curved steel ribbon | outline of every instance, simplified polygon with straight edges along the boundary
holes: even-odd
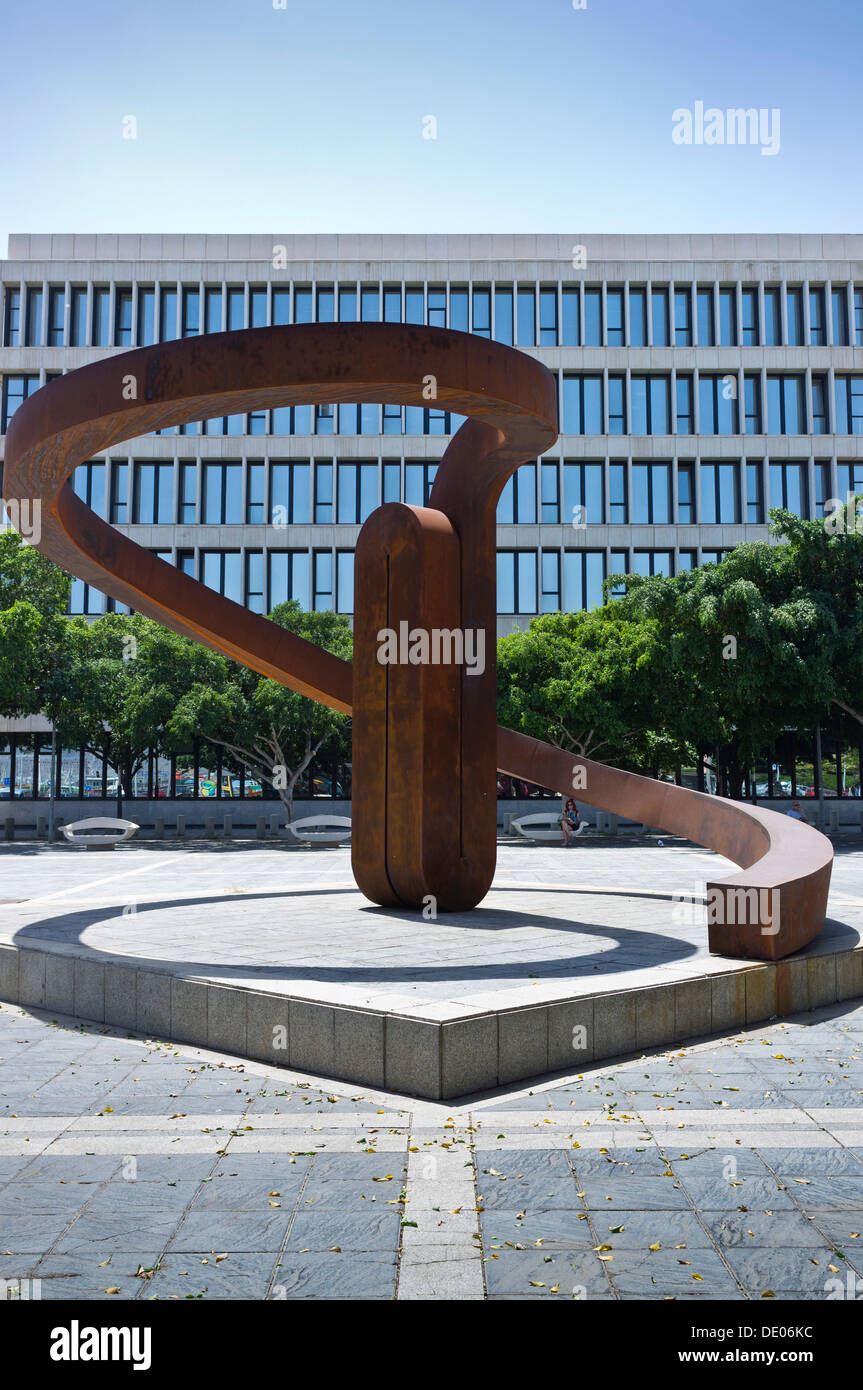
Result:
[[[472,335],[418,326],[366,324],[287,326],[197,337],[118,354],[54,380],[18,408],[7,432],[4,497],[41,501],[41,551],[66,569],[130,607],[308,696],[355,716],[355,873],[362,889],[379,902],[421,902],[431,890],[442,908],[474,904],[488,888],[495,861],[495,768],[569,795],[576,765],[587,772],[578,800],[690,837],[737,862],[746,872],[708,886],[710,949],[731,955],[778,960],[811,940],[824,924],[832,858],[827,837],[788,818],[575,758],[561,750],[494,725],[495,663],[495,509],[501,488],[519,464],[542,454],[558,436],[555,378],[534,358]],[[391,504],[371,514],[357,542],[356,669],[179,572],[102,521],[75,495],[67,481],[77,465],[123,441],[162,428],[219,415],[297,404],[378,402],[426,407],[429,402],[468,418],[446,448],[427,509]],[[376,660],[374,623],[397,615],[489,634],[484,671],[385,668]]]

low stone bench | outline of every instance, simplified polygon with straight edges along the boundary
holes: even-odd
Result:
[[[334,815],[323,815],[312,817],[305,817],[287,824],[286,829],[298,840],[312,847],[322,847],[328,845],[338,845],[350,839],[352,822],[350,818]],[[333,827],[328,829],[318,827]]]
[[[510,831],[527,840],[542,843],[554,843],[561,844],[565,841],[560,824],[561,811],[546,811],[512,818],[510,822]],[[578,836],[586,829],[587,823],[583,818],[578,828],[573,834]]]
[[[91,817],[60,827],[62,835],[70,844],[90,850],[113,850],[116,845],[132,838],[138,832],[139,825],[125,819],[111,818]]]

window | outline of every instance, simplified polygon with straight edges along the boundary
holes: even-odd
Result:
[[[558,305],[556,289],[541,288],[539,297],[540,341],[540,346],[556,346],[558,342]]]
[[[760,434],[762,430],[761,405],[761,377],[753,374],[745,374],[744,383],[745,433],[750,434]]]
[[[602,412],[602,380],[600,376],[563,376],[563,429],[565,434],[604,434]]]
[[[162,288],[160,292],[160,322],[159,337],[162,342],[177,339],[177,288]]]
[[[468,289],[457,289],[450,286],[450,327],[458,331],[468,332]]]
[[[737,346],[737,339],[736,290],[732,288],[721,288],[719,294],[720,346]]]
[[[315,551],[313,557],[314,583],[314,601],[313,606],[316,611],[325,611],[332,610],[334,597],[333,586],[333,556],[331,551]]]
[[[497,587],[499,612],[517,614],[524,613],[537,614],[537,554],[531,551],[497,551]]]
[[[378,322],[380,318],[380,293],[378,287],[362,287],[360,294],[360,314],[362,322]]]
[[[47,346],[62,346],[64,342],[65,289],[52,286],[49,290],[48,329]]]
[[[693,471],[694,465],[690,462],[678,464],[677,474],[678,482],[678,524],[691,524],[695,522]]]
[[[608,433],[614,435],[623,435],[626,431],[625,386],[625,379],[623,375],[610,375],[608,379],[608,408],[609,412],[608,427]]]
[[[548,524],[560,523],[559,464],[555,462],[541,462],[541,522]]]
[[[242,520],[241,499],[242,477],[242,467],[240,463],[219,463],[203,462],[203,499],[202,503],[204,524],[239,524]]]
[[[319,404],[314,407],[314,421],[315,433],[319,435],[330,435],[334,433],[335,417],[334,405],[330,404]]]
[[[207,288],[205,292],[206,326],[206,333],[216,333],[222,331],[222,292],[218,289]]]
[[[585,291],[585,346],[602,346],[602,307],[601,290],[597,288],[590,288]]]
[[[41,288],[33,287],[28,287],[26,294],[27,309],[26,328],[26,346],[39,346],[42,342],[42,320],[43,294]]]
[[[74,577],[70,589],[69,605],[68,610],[70,615],[98,615],[105,611],[105,596],[92,586]]]
[[[89,462],[78,466],[73,473],[73,489],[76,495],[101,518],[105,519],[105,491],[106,471],[104,463]]]
[[[310,464],[305,462],[273,462],[271,466],[269,523],[273,525],[308,524],[311,518],[310,501],[311,469]],[[318,500],[322,507],[329,507],[331,520],[332,494],[332,478],[331,465],[327,463],[317,465]]]
[[[472,333],[489,339],[491,335],[490,317],[491,307],[490,290],[474,288],[473,293],[472,316]]]
[[[608,289],[606,297],[607,321],[607,341],[609,346],[623,346],[625,342],[623,289]]]
[[[651,464],[634,463],[632,465],[633,520],[634,524],[668,524],[671,519],[670,492],[670,467],[669,463]]]
[[[605,519],[603,499],[603,464],[597,463],[564,462],[563,470],[564,523],[578,527],[586,524],[603,523]]]
[[[689,435],[694,432],[692,376],[679,373],[676,378],[676,431],[678,435]]]
[[[642,347],[647,345],[647,315],[646,292],[644,288],[630,288],[629,295],[630,330],[630,347]]]
[[[835,380],[836,415],[835,432],[841,434],[863,434],[863,377],[837,376]]]
[[[701,374],[699,381],[699,399],[700,419],[699,430],[701,434],[738,434],[737,375],[729,373],[724,376]]]
[[[670,378],[665,376],[631,376],[631,434],[667,434],[671,433],[670,422]],[[678,379],[678,396],[680,383]]]
[[[93,346],[108,346],[110,342],[110,322],[109,318],[110,304],[110,292],[108,288],[96,287],[93,292],[93,323],[92,342]]]
[[[496,341],[509,345],[513,345],[513,294],[511,289],[495,289],[494,301],[495,305],[495,321],[494,336]]]
[[[815,515],[820,518],[824,516],[825,504],[830,495],[830,462],[814,462],[814,471]]]
[[[499,498],[497,510],[497,520],[499,524],[535,524],[537,519],[536,506],[536,464],[525,464],[520,466],[507,481]]]
[[[139,287],[138,297],[137,341],[139,347],[153,344],[155,340],[155,289]]]
[[[710,287],[697,289],[697,333],[699,346],[715,346],[714,302],[713,289]]]
[[[678,551],[678,556],[677,573],[689,572],[697,566],[696,552],[690,549]]]
[[[401,465],[397,462],[385,462],[383,466],[383,504],[401,501]]]
[[[182,328],[183,338],[198,335],[200,331],[200,291],[195,288],[184,287],[183,292],[183,319]]]
[[[294,598],[307,612],[310,607],[309,571],[310,567],[308,551],[269,551],[268,556],[268,598],[267,607],[270,612],[279,604]]]
[[[8,347],[16,347],[20,345],[20,314],[21,302],[20,289],[7,286],[5,298],[4,335],[4,345]]]
[[[74,346],[86,346],[87,340],[87,289],[80,287],[73,287],[71,291],[70,318],[70,344]]]
[[[333,519],[333,468],[330,462],[325,463],[317,462],[315,466],[315,507],[314,520],[315,524],[331,524]]]
[[[580,345],[579,306],[580,292],[578,288],[567,287],[563,289],[562,302],[562,343],[566,346],[576,346]],[[863,317],[863,309],[860,316]]]
[[[290,290],[284,286],[272,289],[272,326],[284,326],[290,322]]]
[[[245,292],[243,287],[230,287],[227,292],[227,331],[237,331],[245,328]]]
[[[624,575],[629,572],[629,559],[627,550],[611,550],[610,555],[610,572],[608,578]],[[616,597],[621,596],[625,590],[625,585],[621,581],[611,587],[611,596]]]
[[[652,289],[651,295],[652,301],[652,337],[654,346],[669,346],[668,300],[668,291],[664,289]]]
[[[547,613],[560,611],[560,556],[558,551],[544,550],[541,554],[541,581],[542,585],[541,600],[541,612]]]
[[[262,551],[246,551],[245,606],[253,612],[260,614],[264,613],[264,568]]]
[[[742,346],[759,346],[758,308],[758,295],[757,290],[747,288],[742,291]]]
[[[340,613],[349,614],[353,613],[354,603],[353,584],[354,562],[354,551],[338,551],[336,558],[336,611]]]
[[[338,483],[337,520],[339,524],[362,524],[378,504],[378,466],[374,463],[353,464],[339,462],[338,467]]]
[[[194,524],[197,519],[197,463],[193,461],[183,461],[180,466],[179,519],[180,524]]]
[[[764,520],[762,477],[762,467],[760,462],[746,462],[747,514],[746,520],[750,524],[761,524]]]
[[[812,380],[812,434],[826,434],[828,430],[827,397],[827,377],[822,375],[813,375]]]
[[[810,332],[810,346],[826,345],[825,307],[823,287],[810,288],[809,297]]]
[[[806,484],[806,465],[802,463],[776,463],[770,462],[769,470],[770,506],[783,508],[795,513],[802,518],[808,518],[808,500]]]
[[[6,433],[8,424],[18,407],[39,388],[39,375],[14,375],[4,374],[2,378],[2,419],[0,419],[0,432]]]
[[[626,492],[626,464],[622,462],[612,462],[609,467],[609,496],[610,522],[616,524],[626,524],[628,517],[628,508]]]
[[[201,551],[201,579],[205,586],[242,605],[243,599],[241,552],[209,551]]]
[[[174,468],[173,463],[158,464],[137,462],[135,466],[134,500],[132,520],[134,524],[171,524],[173,520],[173,482]]]
[[[572,612],[601,606],[603,602],[603,583],[605,576],[605,557],[603,552],[593,552],[566,550],[563,555],[564,591],[563,595],[565,611]]]
[[[804,379],[802,375],[792,376],[768,376],[767,427],[770,434],[800,434],[806,432],[804,389]]]
[[[312,323],[313,314],[313,301],[311,288],[301,287],[294,287],[294,324]]]
[[[133,301],[131,288],[117,288],[115,295],[115,313],[114,336],[115,346],[131,347],[133,340]]]
[[[635,550],[633,556],[633,573],[645,577],[659,575],[670,577],[672,573],[672,551],[653,551]]]
[[[675,330],[675,346],[691,346],[692,342],[691,317],[691,293],[688,288],[684,290],[675,290],[674,295]]]
[[[249,327],[254,328],[266,327],[267,323],[267,290],[262,287],[254,287],[249,289]]]
[[[535,289],[519,288],[517,294],[517,333],[519,346],[536,346],[536,318]],[[577,341],[577,290],[576,293],[576,324],[575,328]]]
[[[128,517],[128,463],[115,460],[112,465],[111,498],[111,523],[117,525],[125,525]]]
[[[803,346],[803,293],[801,287],[788,287],[786,294],[787,332],[787,346]]]
[[[855,290],[854,299],[855,335],[857,346],[863,346],[863,290]]]
[[[384,434],[401,434],[403,430],[402,407],[391,403],[385,403],[383,407],[383,422],[382,426]]]
[[[428,325],[442,328],[446,327],[446,289],[442,287],[436,288],[430,287],[427,292],[427,303]]]
[[[405,503],[414,506],[427,506],[437,472],[438,464],[431,464],[407,463],[405,467]]]
[[[844,346],[849,345],[848,322],[848,300],[846,287],[832,289],[832,341],[834,345]]]
[[[700,519],[702,524],[735,523],[739,521],[738,473],[737,465],[733,463],[702,463],[700,468],[701,478],[701,514]]]
[[[837,483],[839,496],[847,500],[850,496],[863,495],[863,463],[839,463],[837,467]]]
[[[782,342],[780,289],[773,287],[764,289],[765,346],[779,346]]]

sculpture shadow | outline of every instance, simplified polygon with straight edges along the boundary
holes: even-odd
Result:
[[[367,966],[360,963],[315,965],[283,963],[253,965],[205,959],[185,960],[113,952],[94,948],[82,939],[89,927],[122,917],[119,903],[116,918],[112,918],[110,905],[62,912],[19,928],[11,938],[18,949],[40,947],[117,964],[164,970],[182,976],[240,979],[256,982],[281,980],[289,971],[291,979],[333,983],[405,983],[460,981],[491,981],[517,977],[580,978],[681,961],[698,953],[697,944],[679,937],[586,919],[572,920],[482,906],[465,913],[442,914],[443,920],[454,930],[504,932],[527,926],[578,935],[585,933],[611,941],[616,949],[550,959],[540,954],[507,962],[493,961],[471,965],[450,965],[439,961]],[[147,913],[242,902],[269,901],[283,904],[289,900],[358,893],[353,886],[339,889],[313,889],[138,902],[128,919],[136,921]],[[416,911],[383,908],[364,903],[359,913],[401,921],[419,933],[426,924]],[[358,932],[358,946],[365,938]],[[416,937],[420,953],[422,940]]]

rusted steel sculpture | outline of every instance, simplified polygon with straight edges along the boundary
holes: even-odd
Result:
[[[41,551],[77,576],[144,614],[316,700],[353,715],[354,825],[353,868],[359,886],[374,902],[420,906],[433,897],[441,909],[471,908],[484,897],[494,874],[496,848],[496,769],[570,795],[577,766],[587,775],[579,800],[690,837],[739,863],[745,872],[708,887],[710,949],[734,956],[779,959],[811,941],[824,923],[832,859],[830,841],[807,826],[782,816],[592,763],[495,724],[495,509],[503,485],[519,464],[542,454],[558,436],[554,377],[539,363],[522,353],[471,335],[419,326],[364,324],[277,327],[197,337],[116,355],[52,381],[18,409],[7,433],[4,496],[41,501]],[[294,404],[384,402],[423,407],[429,402],[468,418],[447,447],[426,509],[389,503],[372,514],[360,533],[355,562],[355,662],[347,664],[204,586],[124,537],[80,502],[67,481],[77,465],[124,440],[183,422]],[[383,633],[415,643],[415,659],[382,660]],[[423,648],[422,635],[438,634],[448,651]],[[484,661],[463,659],[468,638]]]

